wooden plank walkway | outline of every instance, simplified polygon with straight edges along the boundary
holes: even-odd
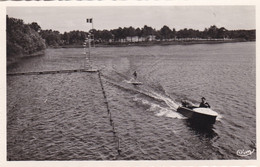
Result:
[[[52,74],[67,73],[83,72],[98,72],[98,70],[92,69],[74,69],[70,70],[63,70],[49,71],[45,71],[33,72],[29,72],[13,73],[7,73],[8,76],[12,76],[27,75],[37,75]]]

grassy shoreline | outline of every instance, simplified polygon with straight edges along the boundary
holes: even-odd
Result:
[[[172,45],[183,45],[202,44],[214,44],[227,43],[246,42],[254,42],[241,39],[236,39],[234,40],[183,40],[177,41],[179,40],[173,41],[157,41],[139,42],[126,42],[120,43],[122,42],[105,43],[101,43],[95,44],[95,47],[120,47],[137,46],[154,46],[159,45],[157,46]],[[83,45],[77,44],[73,45],[61,45],[63,46],[49,47],[52,48],[83,48]]]

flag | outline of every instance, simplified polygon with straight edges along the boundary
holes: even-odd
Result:
[[[92,23],[92,18],[88,19],[86,19],[87,24],[88,23]]]

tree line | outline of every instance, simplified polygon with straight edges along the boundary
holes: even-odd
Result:
[[[61,33],[57,31],[49,30],[42,30],[40,33],[43,38],[48,46],[76,45],[82,44],[89,34],[94,34],[96,44],[97,43],[120,42],[126,42],[124,41],[132,42],[136,42],[153,40],[162,41],[174,40],[189,39],[193,40],[196,39],[237,39],[249,41],[255,41],[255,30],[228,30],[223,27],[219,28],[214,25],[204,29],[204,31],[195,30],[186,28],[176,31],[174,28],[172,29],[165,25],[159,31],[153,28],[146,25],[142,28],[135,28],[131,26],[122,28],[120,27],[116,29],[108,30],[100,30],[92,29],[88,32],[80,31],[73,31]],[[132,39],[135,38],[135,41]]]
[[[100,43],[127,42],[135,42],[155,40],[158,41],[181,40],[190,39],[188,40],[204,39],[208,40],[213,39],[237,39],[249,41],[251,40],[255,40],[255,30],[228,30],[223,27],[218,28],[217,26],[213,25],[208,28],[206,28],[202,31],[191,29],[186,28],[176,31],[174,28],[172,29],[165,25],[161,29],[157,30],[156,29],[146,25],[141,28],[127,27],[108,30],[100,30],[92,29],[88,32],[76,30],[68,32],[60,33],[59,31],[48,29],[50,30],[42,30],[40,26],[35,22],[28,24],[24,24],[23,20],[19,19],[12,18],[7,16],[7,50],[8,54],[15,54],[19,53],[28,54],[41,50],[45,48],[45,46],[52,47],[57,47],[67,45],[82,45],[89,34],[94,34],[95,40],[96,43]]]
[[[41,30],[37,23],[28,24],[24,24],[23,20],[19,19],[11,18],[7,16],[7,25],[6,23],[7,29],[6,31],[7,35],[7,55],[10,56],[28,55],[42,50],[45,49],[46,45],[45,46],[45,41],[41,36],[39,33]]]

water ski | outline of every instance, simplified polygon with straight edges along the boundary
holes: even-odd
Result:
[[[136,82],[138,81],[134,82],[131,82],[131,84],[136,85],[142,85],[142,82]]]
[[[136,80],[132,78],[132,80],[131,78],[128,82],[127,80],[127,83],[135,85],[142,85],[142,82],[136,81]]]
[[[97,72],[99,70],[92,68],[88,68],[90,69],[85,69],[82,71],[87,72]]]

